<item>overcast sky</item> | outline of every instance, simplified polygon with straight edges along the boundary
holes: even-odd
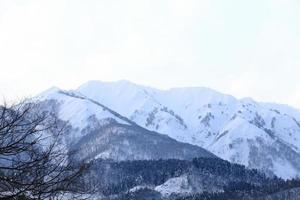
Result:
[[[36,94],[52,86],[68,89],[77,87],[88,80],[99,80],[110,81],[125,79],[138,83],[160,88],[183,86],[200,86],[209,87],[240,98],[250,96],[257,100],[285,103],[300,108],[300,0],[156,0],[35,0],[0,0],[0,95],[8,99],[14,99]]]

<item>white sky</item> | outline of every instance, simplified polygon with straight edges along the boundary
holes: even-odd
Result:
[[[166,88],[180,86],[205,86],[239,97],[250,96],[257,100],[285,103],[300,108],[300,0],[154,0],[14,0],[0,0],[0,94],[7,99],[14,99],[36,94],[54,85],[64,89],[75,88],[86,81],[97,79],[107,81],[125,79],[138,83],[160,88]]]

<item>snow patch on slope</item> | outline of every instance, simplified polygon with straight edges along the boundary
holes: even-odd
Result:
[[[183,176],[172,178],[168,180],[163,184],[156,187],[155,188],[156,191],[160,192],[163,196],[167,197],[171,195],[172,194],[191,194],[193,190],[189,183],[187,175],[183,175]]]

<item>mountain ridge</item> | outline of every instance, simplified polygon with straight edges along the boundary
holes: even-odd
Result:
[[[300,111],[280,104],[264,103],[257,102],[250,98],[238,99],[230,95],[223,94],[207,88],[196,87],[186,88],[174,88],[167,90],[161,90],[149,87],[139,85],[123,80],[124,81],[110,82],[95,81],[87,82],[73,91],[90,99],[90,100],[100,102],[143,128],[170,136],[178,141],[195,145],[202,147],[212,152],[222,158],[232,162],[245,165],[251,168],[257,168],[270,174],[274,173],[279,176],[285,178],[290,178],[300,176],[300,166],[292,161],[300,159]],[[277,149],[283,149],[287,152],[281,152]],[[49,92],[55,94],[55,90]]]

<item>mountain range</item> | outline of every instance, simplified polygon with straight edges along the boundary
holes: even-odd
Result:
[[[286,179],[300,177],[300,111],[285,105],[257,102],[249,98],[240,99],[206,88],[174,88],[167,90],[161,90],[132,83],[128,81],[107,82],[95,81],[90,81],[73,90],[68,91],[57,88],[51,88],[33,99],[40,103],[44,109],[55,110],[61,120],[68,122],[69,126],[69,134],[65,136],[65,144],[72,148],[80,149],[78,158],[90,161],[96,159],[130,160],[173,159],[185,159],[190,160],[195,157],[212,158],[219,157],[232,163],[240,164],[252,169],[257,169],[265,173],[269,176],[276,176]]]

